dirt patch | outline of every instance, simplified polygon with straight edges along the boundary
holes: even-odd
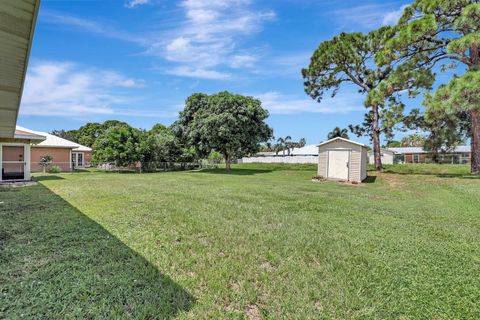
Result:
[[[239,291],[241,287],[241,285],[237,282],[235,282],[231,284],[231,289],[235,291]]]
[[[0,188],[5,189],[3,190],[8,190],[8,188],[16,188],[20,187],[33,186],[39,184],[35,181],[11,181],[13,182],[7,181],[2,181],[0,184]]]
[[[255,304],[252,304],[246,307],[245,313],[248,319],[255,320],[261,319],[259,307]]]
[[[373,175],[382,180],[388,183],[389,186],[394,189],[403,189],[407,184],[405,180],[401,175],[395,174],[391,174],[379,172],[377,172],[373,174]]]
[[[272,267],[271,263],[267,261],[267,262],[262,263],[260,266],[260,268],[267,270],[270,270]]]

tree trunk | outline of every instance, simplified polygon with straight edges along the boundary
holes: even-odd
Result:
[[[381,156],[380,143],[380,138],[379,117],[379,110],[378,106],[373,106],[373,125],[372,138],[374,154],[375,168],[379,172],[382,168]]]
[[[480,109],[476,109],[471,111],[471,174],[480,174]]]
[[[471,174],[480,174],[480,107],[471,111],[470,116],[471,114]],[[480,51],[478,45],[473,45],[470,49],[470,62],[478,67],[480,64]]]
[[[228,154],[224,154],[224,156],[226,167],[226,171],[229,172],[231,171],[230,160],[229,156]]]

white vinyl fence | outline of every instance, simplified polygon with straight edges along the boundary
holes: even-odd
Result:
[[[281,163],[298,164],[313,163],[317,164],[318,162],[318,156],[278,156],[276,157],[253,157],[243,158],[238,162],[243,163]]]

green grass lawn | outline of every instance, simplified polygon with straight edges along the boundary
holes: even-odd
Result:
[[[332,182],[311,182],[316,166],[241,165],[228,174],[221,170],[135,174],[88,172],[38,176],[39,185],[19,188],[0,188],[0,318],[93,318],[186,319],[252,318],[287,319],[391,319],[479,319],[480,315],[480,180],[469,175],[467,166],[392,166],[361,185],[349,185]]]

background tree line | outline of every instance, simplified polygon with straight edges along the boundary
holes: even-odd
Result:
[[[269,141],[273,136],[273,130],[264,122],[269,114],[262,106],[260,100],[251,97],[225,92],[209,95],[201,93],[194,94],[186,99],[184,110],[179,113],[179,119],[168,127],[161,124],[156,124],[149,130],[137,129],[124,122],[113,120],[106,121],[102,123],[89,123],[75,130],[53,130],[53,134],[89,147],[93,148],[92,162],[96,164],[113,163],[118,166],[127,166],[140,162],[145,166],[161,162],[190,162],[208,158],[218,161],[218,155],[222,156],[226,164],[226,169],[230,171],[230,163],[237,158],[258,152],[260,144]]]
[[[127,166],[135,163],[139,161],[143,163],[158,162],[191,162],[198,159],[193,148],[183,145],[174,135],[172,129],[161,124],[156,124],[149,130],[138,129],[131,127],[128,123],[115,120],[109,120],[102,123],[88,123],[75,130],[53,130],[51,133],[58,136],[78,143],[89,147],[93,149],[92,161],[94,164],[113,163],[119,166]]]

